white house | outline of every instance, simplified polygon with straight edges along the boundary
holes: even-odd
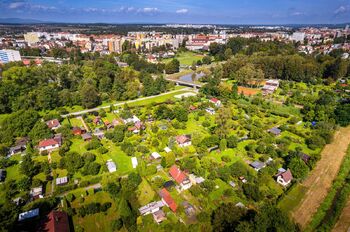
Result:
[[[65,177],[57,178],[56,179],[56,185],[64,185],[68,183],[68,178],[66,175]]]
[[[212,98],[211,100],[210,98],[210,102],[214,104],[216,107],[220,107],[221,105],[221,101],[220,100],[216,98]]]
[[[161,157],[161,156],[158,152],[154,152],[151,154],[151,158],[155,160],[158,159],[162,158]]]
[[[143,216],[153,213],[157,212],[158,211],[165,205],[163,201],[155,201],[157,202],[152,202],[140,208],[139,209],[140,214]]]
[[[215,110],[213,108],[209,107],[207,109],[206,107],[206,112],[210,114],[210,115],[214,115],[215,114]]]
[[[59,148],[61,144],[60,143],[60,142],[54,139],[45,139],[47,140],[43,140],[39,142],[38,148],[40,153],[44,151],[51,151]]]
[[[179,135],[181,136],[176,136],[176,140],[177,144],[181,147],[186,147],[191,145],[191,136],[189,135]]]
[[[116,165],[112,160],[108,160],[106,164],[108,169],[110,173],[112,173],[116,171]]]
[[[285,187],[290,184],[293,178],[292,174],[290,170],[291,169],[286,170],[282,169],[279,169],[279,173],[275,176],[277,176],[277,183],[278,183]]]
[[[131,159],[133,168],[135,169],[138,165],[138,162],[136,157],[132,157]]]
[[[166,153],[170,153],[172,151],[169,147],[165,147],[164,150]]]

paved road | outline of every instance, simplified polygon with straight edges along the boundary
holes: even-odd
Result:
[[[193,91],[192,89],[188,87],[189,88],[185,88],[171,91],[157,95],[146,97],[140,98],[133,100],[131,100],[114,104],[112,105],[115,106],[122,106],[122,105],[131,103],[141,101],[148,99],[157,98],[157,97],[166,95],[178,92],[187,91]],[[77,116],[91,112],[97,111],[101,109],[106,109],[110,108],[109,104],[108,106],[98,107],[91,109],[75,112],[63,115],[60,116],[64,118],[70,116]]]

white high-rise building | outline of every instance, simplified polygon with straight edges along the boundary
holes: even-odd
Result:
[[[303,42],[305,37],[305,33],[303,32],[294,32],[291,37],[291,40],[297,42]]]
[[[21,61],[21,57],[19,51],[13,50],[0,50],[0,63],[5,63],[17,61]]]

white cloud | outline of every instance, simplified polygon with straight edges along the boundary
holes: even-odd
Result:
[[[17,9],[22,7],[26,5],[26,3],[24,2],[12,2],[14,3],[10,3],[8,7],[10,9]]]
[[[334,11],[334,15],[335,13],[336,15],[348,12],[350,12],[350,5],[344,6],[343,5],[341,6]]]
[[[177,12],[175,13],[180,14],[184,14],[188,13],[188,9],[180,9],[175,11]]]
[[[294,16],[298,16],[305,15],[305,13],[301,12],[294,12],[290,15]]]
[[[146,8],[141,8],[137,10],[137,12],[146,13],[155,13],[159,12],[159,9],[158,8],[148,7],[144,7]]]

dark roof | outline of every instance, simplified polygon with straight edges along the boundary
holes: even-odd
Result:
[[[265,165],[265,164],[259,161],[255,161],[251,163],[250,166],[256,169],[260,169],[264,167]]]
[[[269,132],[275,135],[280,135],[281,134],[281,130],[279,128],[275,127],[273,128],[268,130],[268,132]]]
[[[304,153],[299,153],[299,157],[306,163],[308,163],[308,161],[312,158],[310,156]]]
[[[293,178],[292,174],[289,168],[286,172],[280,174],[279,176],[281,176],[284,181],[287,182],[291,181]]]
[[[164,188],[169,188],[173,186],[175,186],[175,185],[174,181],[170,180],[171,181],[166,181],[163,185]]]

